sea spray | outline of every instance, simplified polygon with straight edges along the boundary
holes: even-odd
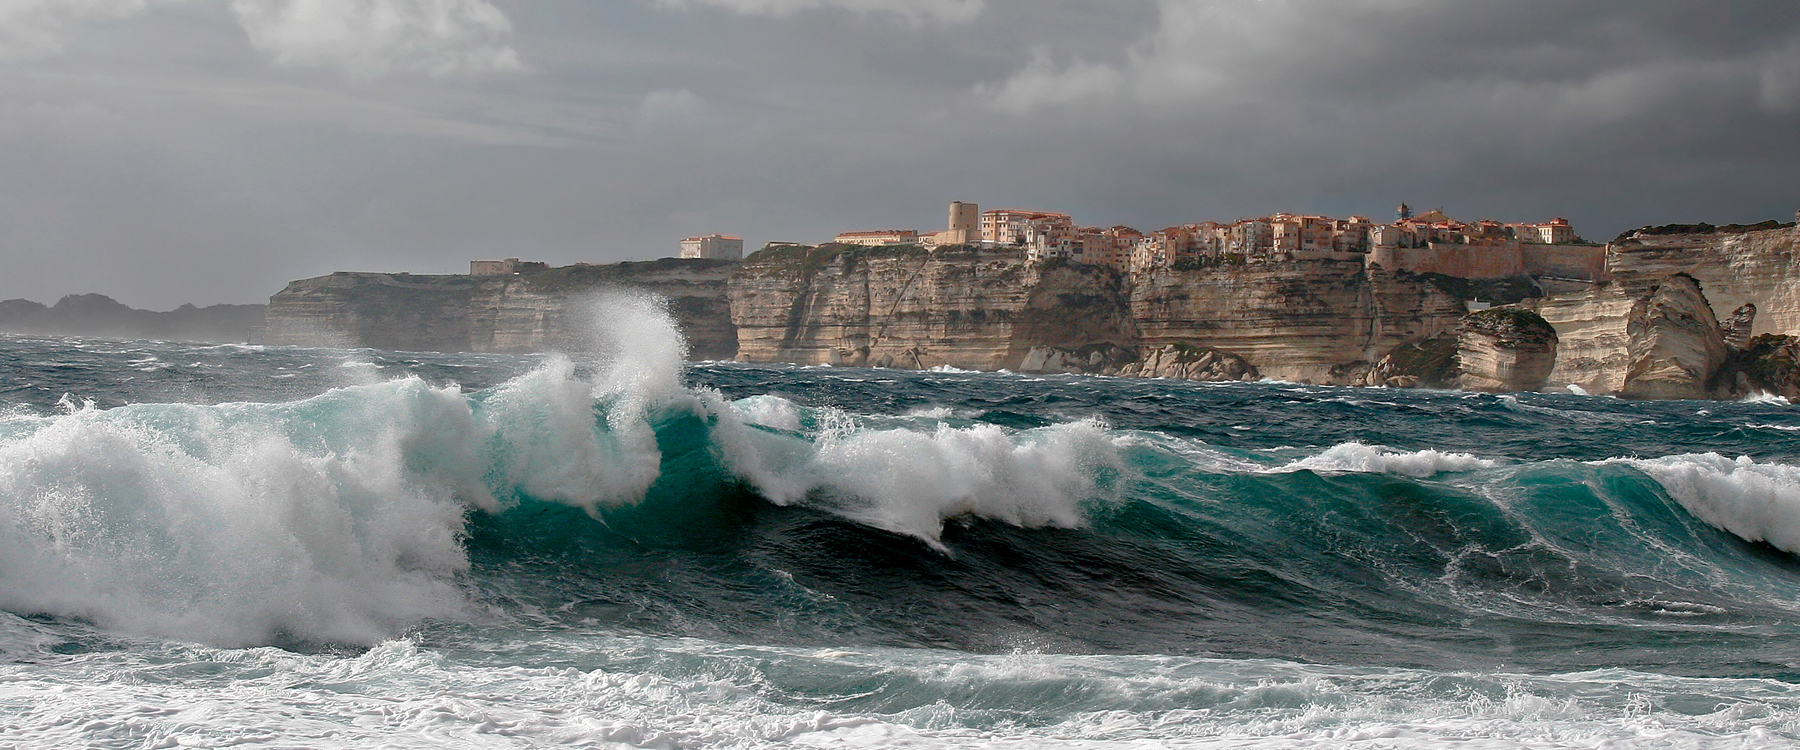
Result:
[[[456,617],[464,605],[449,579],[468,567],[460,542],[463,505],[454,498],[456,482],[426,481],[406,469],[407,455],[420,437],[459,432],[468,419],[467,407],[455,389],[440,390],[409,380],[338,393],[338,398],[363,409],[331,412],[343,424],[311,425],[303,414],[319,404],[225,406],[144,405],[104,411],[88,408],[42,421],[27,435],[0,441],[0,605],[10,611],[84,618],[118,630],[227,644],[250,644],[284,640],[371,643],[422,617]],[[339,441],[333,431],[354,432],[358,438]]]
[[[472,399],[455,386],[433,387],[414,377],[342,388],[291,404],[141,405],[102,410],[64,398],[63,414],[53,418],[9,417],[0,433],[0,605],[11,611],[88,619],[124,631],[229,644],[292,641],[374,643],[427,618],[461,619],[468,604],[456,581],[469,568],[462,542],[465,512],[499,512],[524,497],[588,509],[640,500],[659,470],[656,437],[646,415],[652,404],[677,390],[684,346],[668,312],[657,301],[622,293],[599,301],[604,365],[596,381],[577,380],[570,360],[554,356],[536,370]],[[374,365],[353,359],[355,372],[374,372]]]

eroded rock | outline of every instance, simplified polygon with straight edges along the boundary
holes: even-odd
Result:
[[[1711,381],[1727,360],[1728,350],[1723,334],[1698,281],[1683,272],[1671,276],[1635,304],[1628,326],[1629,342],[1629,361],[1621,397],[1638,399],[1703,399],[1712,397]]]
[[[1752,337],[1757,308],[1754,303],[1746,303],[1738,308],[1726,319],[1720,323],[1722,337],[1727,347],[1734,350],[1746,349]]]
[[[1457,355],[1460,370],[1459,383],[1463,389],[1490,392],[1536,391],[1543,388],[1554,366],[1558,340],[1555,331],[1545,319],[1533,311],[1508,307],[1474,312],[1465,317],[1458,336]]]

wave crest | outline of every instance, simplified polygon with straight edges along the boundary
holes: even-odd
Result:
[[[1649,459],[1621,460],[1654,478],[1678,502],[1703,521],[1752,542],[1765,542],[1790,553],[1800,554],[1800,467],[1757,462],[1748,457],[1728,458],[1714,452]]]

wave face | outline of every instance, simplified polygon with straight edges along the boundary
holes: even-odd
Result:
[[[1778,401],[1633,403],[1577,396],[1473,394],[706,363],[683,369],[684,344],[656,300],[617,294],[596,302],[597,358],[437,355],[8,338],[0,375],[0,650],[15,662],[0,701],[30,699],[17,685],[76,690],[179,661],[219,667],[23,721],[37,741],[108,745],[89,729],[134,706],[207,699],[275,706],[288,694],[254,683],[268,673],[403,696],[426,724],[441,691],[542,690],[543,707],[486,705],[544,743],[598,735],[566,721],[586,690],[633,714],[604,731],[622,745],[959,744],[976,735],[1036,746],[1171,742],[1478,737],[1617,740],[1661,726],[1671,744],[1708,745],[1710,736],[1792,741],[1800,714],[1784,683],[1800,680],[1800,412]],[[353,746],[385,735],[343,733],[365,707],[346,693],[311,745]],[[117,746],[140,746],[151,737],[128,722],[116,726]]]

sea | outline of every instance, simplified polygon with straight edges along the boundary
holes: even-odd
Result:
[[[657,299],[616,292],[593,301],[587,354],[453,354],[0,336],[0,748],[1800,748],[1800,409],[1768,395],[1735,402],[1633,402],[1582,395],[1337,388],[1281,382],[1222,383],[685,361],[681,334]]]

